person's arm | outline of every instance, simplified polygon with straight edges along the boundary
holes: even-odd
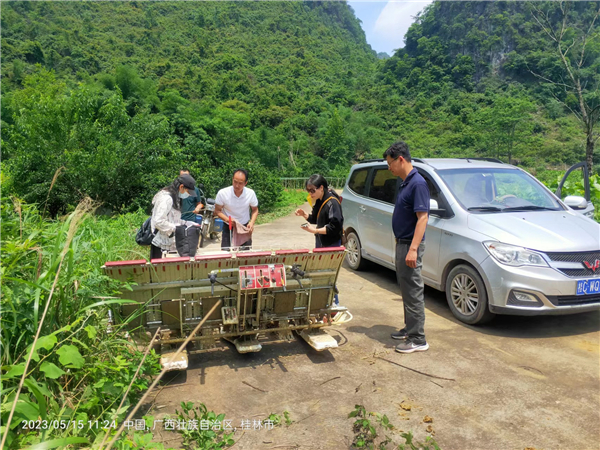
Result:
[[[251,213],[251,218],[247,226],[247,227],[250,232],[253,232],[255,222],[257,218],[258,214],[258,206],[251,206],[252,214]]]
[[[215,208],[214,215],[218,217],[224,221],[224,223],[228,225],[229,221],[229,217],[222,212],[224,205],[221,205],[215,204]],[[232,224],[235,224],[235,219],[231,218],[232,222]]]
[[[340,203],[339,203],[335,198],[329,201],[330,205],[328,213],[328,222],[325,227],[327,231],[323,234],[327,234],[330,236],[341,236],[343,229],[343,217]]]
[[[417,223],[415,229],[414,235],[408,252],[405,260],[407,265],[412,268],[416,268],[417,264],[418,248],[422,240],[425,233],[428,220],[428,214],[425,210],[416,212],[417,218]]]
[[[168,214],[172,207],[173,202],[171,196],[163,196],[158,199],[154,207],[153,213],[155,224],[155,228],[164,233],[168,236],[170,236],[175,232],[176,224],[168,221]]]
[[[412,268],[416,268],[418,253],[418,248],[421,243],[426,230],[428,219],[428,214],[430,199],[430,193],[427,184],[423,183],[417,185],[415,188],[413,202],[413,210],[417,216],[417,222],[411,244],[405,260],[407,265]]]
[[[228,225],[229,221],[229,217],[224,214],[223,210],[225,202],[224,197],[223,188],[217,194],[215,201],[215,206],[214,215],[224,221],[224,223]],[[232,218],[232,225],[235,225],[235,219]]]
[[[258,214],[258,200],[256,196],[256,194],[253,190],[249,190],[251,191],[251,195],[249,205],[251,209],[251,218],[247,226],[250,232],[253,232],[255,222],[257,218]]]
[[[196,186],[195,191],[196,198],[198,201],[195,208],[193,212],[196,214],[199,214],[203,206],[201,195],[198,188]]]
[[[333,236],[341,236],[343,227],[342,225],[343,219],[341,207],[338,203],[332,203],[336,201],[331,199],[328,203],[328,221],[323,227],[319,228],[313,227],[314,231],[314,234],[328,235]],[[324,210],[321,214],[325,214]]]

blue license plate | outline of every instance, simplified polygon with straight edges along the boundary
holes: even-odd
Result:
[[[577,282],[577,290],[576,295],[587,295],[600,293],[600,277],[595,279],[581,280]]]

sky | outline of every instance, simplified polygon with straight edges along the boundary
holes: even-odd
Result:
[[[365,0],[363,1],[348,1],[348,4],[353,8],[358,19],[362,20],[362,27],[366,35],[367,41],[376,52],[385,52],[392,56],[395,50],[404,47],[404,36],[410,26],[414,21],[414,17],[428,5],[433,2],[432,0],[420,1],[397,1],[391,0],[386,2]]]

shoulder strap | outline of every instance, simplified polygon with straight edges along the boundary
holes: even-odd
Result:
[[[334,196],[333,195],[326,199],[321,206],[317,215],[317,220],[318,222],[318,218],[323,207],[329,200],[334,199],[341,205],[341,204],[338,199]]]

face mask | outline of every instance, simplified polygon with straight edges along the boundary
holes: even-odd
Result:
[[[179,198],[184,199],[188,198],[189,196],[190,198],[190,194],[186,191],[183,192],[185,193],[179,193]]]

